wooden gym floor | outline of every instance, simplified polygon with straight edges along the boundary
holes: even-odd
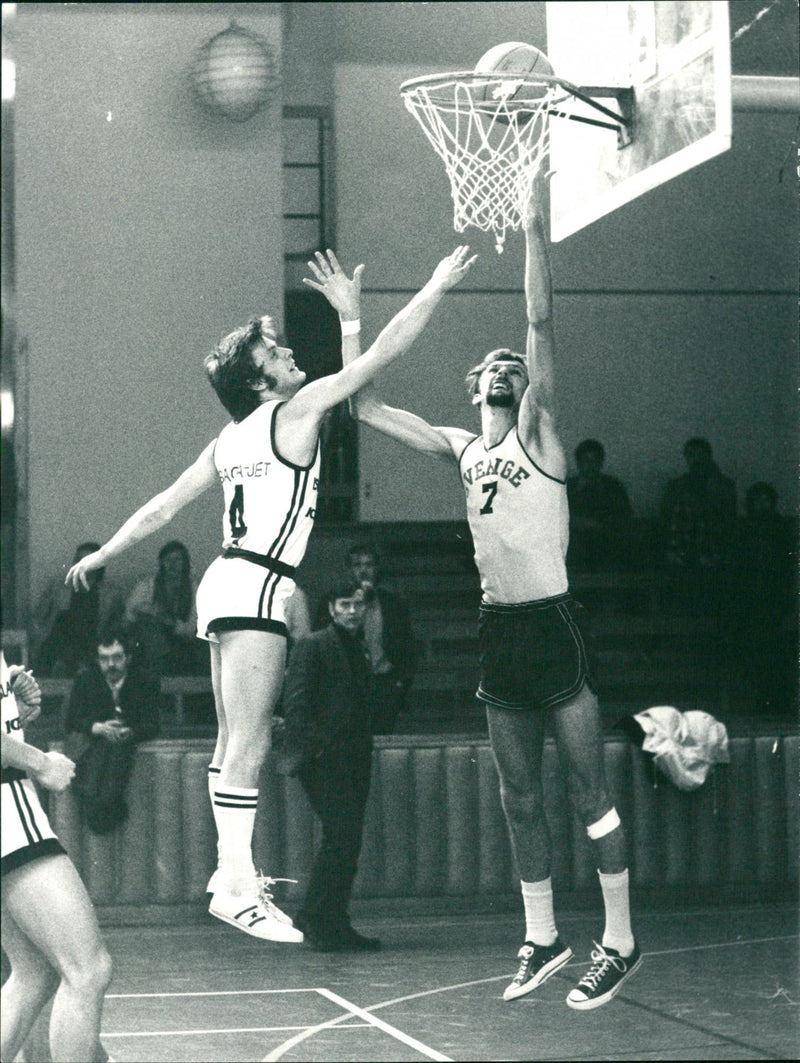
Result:
[[[104,1014],[103,1041],[114,1060],[142,1063],[161,1061],[242,1061],[571,1060],[796,1059],[798,1045],[797,912],[790,904],[746,907],[635,912],[635,926],[645,962],[612,1003],[581,1014],[566,1008],[564,997],[586,968],[592,937],[601,931],[597,913],[559,914],[560,932],[576,953],[573,961],[537,991],[517,1001],[504,1004],[501,993],[516,971],[516,952],[522,942],[521,913],[435,916],[392,915],[361,906],[353,919],[360,930],[382,937],[383,951],[370,954],[319,954],[303,946],[264,944],[210,919],[172,926],[103,928],[116,966]]]

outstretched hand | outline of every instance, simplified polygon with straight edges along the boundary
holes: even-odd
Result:
[[[431,277],[431,282],[439,287],[444,291],[448,290],[458,284],[467,273],[477,259],[477,253],[467,260],[469,245],[461,245],[455,249],[453,253],[445,258],[438,264]]]
[[[360,316],[360,301],[361,279],[365,265],[359,265],[355,268],[352,278],[348,278],[338,261],[333,251],[328,250],[324,256],[320,251],[315,253],[316,262],[310,260],[307,264],[317,281],[303,278],[304,284],[322,293],[341,317],[346,320],[357,320]]]
[[[69,570],[65,578],[65,584],[77,591],[91,589],[87,573],[104,567],[105,563],[99,551],[95,551],[76,562]]]

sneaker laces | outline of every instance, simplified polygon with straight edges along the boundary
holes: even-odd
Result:
[[[521,981],[525,976],[527,972],[527,966],[534,952],[534,947],[525,943],[520,949],[518,953],[518,957],[521,961],[519,969],[514,979],[515,983]]]
[[[271,887],[278,882],[287,882],[296,884],[298,881],[288,878],[276,878],[265,875],[260,870],[257,874],[257,878],[259,898],[264,907],[274,918],[283,923],[289,925],[293,925],[291,918],[279,908],[275,904]]]
[[[626,971],[626,963],[622,957],[611,955],[595,942],[596,949],[591,952],[592,965],[580,981],[579,987],[584,986],[593,992],[595,991],[609,969],[613,967],[622,974]]]

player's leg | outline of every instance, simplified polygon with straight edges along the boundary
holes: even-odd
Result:
[[[40,857],[3,876],[3,915],[9,914],[19,934],[24,936],[57,973],[59,981],[53,999],[50,1027],[50,1048],[54,1063],[80,1060],[89,1063],[104,1063],[108,1057],[99,1041],[103,1002],[111,977],[111,960],[102,939],[94,908],[79,875],[67,855]]]
[[[260,895],[257,872],[252,858],[252,839],[258,800],[258,778],[270,746],[272,713],[280,692],[285,667],[286,639],[274,633],[247,629],[220,633],[219,688],[227,734],[224,754],[214,796],[214,814],[219,840],[219,876],[210,910],[216,916],[256,936],[271,940],[302,941],[302,935],[291,926],[291,921]]]
[[[611,799],[606,779],[603,740],[597,698],[585,683],[577,696],[554,707],[555,730],[559,751],[567,771],[567,784],[572,802],[585,824],[596,857],[605,910],[605,927],[601,945],[592,953],[593,965],[576,988],[569,995],[567,1001],[572,1008],[585,1009],[596,1007],[610,1000],[641,961],[631,927],[626,837],[621,822]]]
[[[208,770],[208,789],[212,812],[214,808],[215,796],[221,769],[226,750],[228,733],[221,687],[221,656],[219,644],[215,641],[209,641],[212,690],[217,720],[217,736],[215,748]],[[220,849],[218,840],[217,845],[217,866],[207,886],[207,893],[213,894],[217,886]]]
[[[550,866],[550,838],[544,811],[541,777],[541,766],[544,736],[544,717],[538,710],[508,710],[486,704],[491,745],[500,780],[501,800],[519,873],[526,920],[526,939],[518,955],[520,966],[516,976],[504,993],[504,999],[511,1000],[529,993],[569,961],[572,952],[559,938],[555,924]]]
[[[16,1059],[30,1033],[37,1018],[58,987],[59,976],[53,967],[19,929],[3,897],[2,910],[2,947],[12,971],[0,990],[0,1060]]]

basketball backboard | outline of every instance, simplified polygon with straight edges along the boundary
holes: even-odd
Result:
[[[728,4],[717,0],[647,0],[641,3],[618,0],[558,0],[546,3],[547,33],[546,53],[557,74],[615,110],[615,98],[601,99],[599,87],[633,87],[635,100],[630,142],[621,147],[613,130],[556,117],[550,118],[551,238],[557,242],[654,187],[729,149],[731,140],[731,82]],[[590,106],[576,99],[570,108],[574,115],[597,117]]]

